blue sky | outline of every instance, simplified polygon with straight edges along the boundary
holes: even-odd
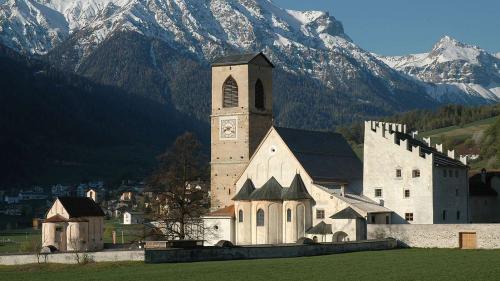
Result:
[[[271,0],[277,5],[284,8],[300,10],[316,10],[329,11],[331,15],[342,22],[346,33],[360,46],[369,51],[385,55],[400,55],[412,53],[426,52],[431,49],[435,42],[445,35],[453,37],[460,41],[479,46],[490,52],[500,52],[500,0]]]

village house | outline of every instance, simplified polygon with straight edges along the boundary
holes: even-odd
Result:
[[[42,225],[42,245],[45,247],[54,247],[59,251],[95,251],[103,249],[104,243],[103,239],[104,223],[104,214],[101,208],[95,201],[90,198],[84,197],[61,197],[56,199],[49,211],[47,212],[46,217]]]
[[[144,214],[143,212],[131,211],[125,211],[123,214],[123,224],[129,225],[134,224],[142,224],[144,221]]]

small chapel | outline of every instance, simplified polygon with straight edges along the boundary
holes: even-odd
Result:
[[[208,239],[209,245],[221,240],[227,240],[240,245],[294,243],[304,236],[319,242],[330,242],[366,239],[366,220],[385,222],[390,219],[391,210],[362,195],[363,175],[363,165],[345,139],[339,133],[312,131],[273,126],[272,75],[274,66],[263,53],[226,56],[218,59],[212,65],[211,158],[211,204],[213,212],[204,217],[206,227],[217,229],[217,235]]]

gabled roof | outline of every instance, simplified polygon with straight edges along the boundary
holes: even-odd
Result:
[[[290,186],[283,195],[282,198],[284,200],[295,200],[308,199],[312,199],[311,195],[308,192],[302,179],[299,174],[296,174]]]
[[[89,198],[85,197],[59,197],[58,200],[60,201],[64,208],[68,213],[71,218],[83,217],[92,216],[105,216],[100,206],[96,202]]]
[[[245,200],[250,200],[250,197],[252,193],[255,189],[255,187],[253,183],[250,179],[247,179],[240,190],[239,191],[232,199],[233,200],[240,200],[238,201]]]
[[[362,173],[363,165],[350,146],[341,134],[330,132],[310,131],[306,130],[277,127],[274,128],[311,178],[316,182],[349,182],[353,180],[362,179]]]
[[[344,209],[331,216],[330,217],[330,218],[335,219],[351,219],[362,218],[364,217],[350,207],[348,207]]]
[[[212,64],[213,68],[215,66],[223,66],[236,65],[249,64],[253,62],[256,58],[260,56],[265,59],[265,60],[271,67],[275,67],[274,66],[270,61],[261,51],[257,53],[236,54],[220,57],[214,60]]]
[[[331,224],[327,224],[323,221],[322,221],[318,223],[318,224],[306,231],[307,234],[318,234],[323,235],[332,234],[332,226]]]
[[[216,210],[206,215],[208,217],[222,217],[220,216],[227,217],[235,217],[235,207],[234,205],[230,205],[230,206]]]
[[[255,190],[251,195],[250,199],[253,200],[283,200],[281,199],[282,193],[282,187],[274,177],[272,177],[260,188]]]

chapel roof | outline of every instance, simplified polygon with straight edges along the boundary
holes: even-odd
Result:
[[[332,234],[332,225],[330,224],[326,224],[323,220],[316,225],[312,227],[305,232],[308,234],[319,234],[321,235]]]
[[[262,187],[257,189],[253,192],[252,193],[250,197],[251,200],[282,200],[282,187],[277,180],[273,177],[271,177]]]
[[[105,215],[100,206],[93,200],[87,197],[58,197],[59,202],[60,201],[64,208],[68,213],[71,219],[72,218],[92,216],[103,216]]]
[[[311,178],[316,182],[347,182],[362,178],[362,173],[363,167],[361,162],[345,139],[341,134],[330,132],[313,131],[278,127],[274,128]]]
[[[232,199],[233,200],[251,200],[251,193],[255,191],[255,187],[253,183],[250,179],[247,179],[239,191]]]
[[[284,193],[282,197],[283,200],[295,200],[308,199],[312,199],[311,195],[309,194],[301,177],[299,174],[296,174],[289,188]]]
[[[338,212],[331,216],[330,217],[330,218],[335,219],[350,219],[363,218],[363,216],[361,215],[352,208],[350,207],[346,207],[346,208]]]
[[[223,56],[217,58],[213,61],[212,66],[222,66],[239,65],[252,63],[257,57],[262,56],[268,64],[272,67],[274,67],[274,66],[266,56],[261,52],[255,52],[253,53],[235,54]]]

